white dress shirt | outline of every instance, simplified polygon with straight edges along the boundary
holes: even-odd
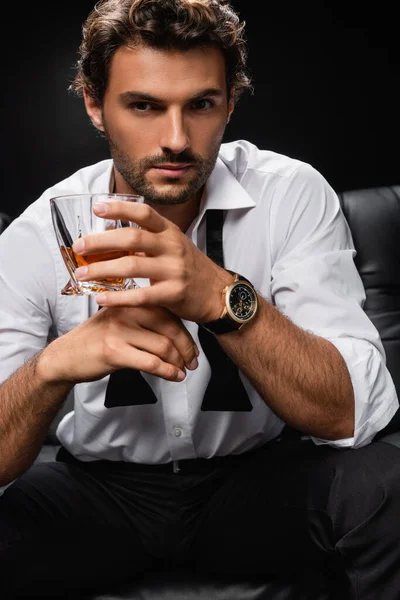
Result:
[[[350,231],[342,213],[337,195],[322,176],[308,164],[270,151],[262,151],[245,140],[222,145],[215,168],[206,185],[199,213],[186,234],[201,250],[205,251],[205,212],[207,208],[224,209],[226,213],[223,235],[225,267],[241,274],[251,281],[262,296],[272,303],[296,325],[331,341],[343,356],[350,374],[355,394],[355,437],[329,442],[313,437],[315,443],[343,447],[358,447],[366,444],[387,424],[399,406],[393,382],[385,364],[385,355],[378,332],[361,308],[366,294],[353,260],[355,253]],[[102,458],[143,463],[162,463],[180,459],[242,453],[279,435],[284,424],[267,406],[244,375],[239,373],[253,408],[250,412],[201,411],[203,396],[211,374],[210,365],[201,350],[198,368],[178,384],[142,373],[158,400],[152,404],[107,408],[103,404],[109,377],[90,383],[81,383],[74,387],[74,410],[66,415],[59,424],[57,434],[61,442],[73,455],[85,461]],[[112,160],[105,160],[81,170],[47,190],[16,219],[0,237],[0,381],[4,380],[46,345],[49,335],[63,335],[98,311],[94,297],[61,296],[60,292],[69,278],[54,236],[48,199],[61,194],[109,191],[112,178]],[[197,324],[184,321],[186,327],[198,343]],[[135,388],[125,392],[135,396]]]

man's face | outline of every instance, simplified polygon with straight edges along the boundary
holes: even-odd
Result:
[[[102,108],[90,108],[90,99],[86,99],[87,108],[93,122],[106,134],[116,169],[132,190],[144,196],[147,202],[155,204],[179,204],[192,200],[202,188],[214,167],[227,122],[234,106],[227,97],[225,64],[221,52],[215,48],[194,49],[186,52],[158,50],[146,47],[133,48],[121,47],[114,55],[110,68],[109,81]]]

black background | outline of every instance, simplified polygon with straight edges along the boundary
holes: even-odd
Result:
[[[226,133],[226,142],[241,137],[261,146],[310,162],[323,174],[337,191],[379,185],[400,184],[400,171],[397,148],[400,138],[399,101],[399,58],[396,2],[368,6],[363,2],[340,2],[272,3],[262,0],[237,0],[234,5],[246,21],[249,44],[249,63],[255,86],[255,95],[246,95],[239,103]],[[0,211],[16,216],[48,187],[80,168],[109,156],[106,144],[95,132],[85,113],[82,100],[66,91],[73,76],[83,21],[94,4],[92,0],[76,0],[65,4],[54,2],[42,9],[40,3],[11,7],[8,21],[3,20],[2,55],[2,75],[3,91],[1,103],[3,139],[2,197]]]

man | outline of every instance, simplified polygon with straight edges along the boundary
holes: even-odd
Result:
[[[48,190],[8,227],[0,240],[0,292],[1,296],[0,485],[9,485],[0,501],[0,562],[18,569],[4,569],[1,584],[9,594],[31,591],[50,596],[56,584],[87,591],[132,579],[159,559],[188,562],[200,570],[285,577],[318,561],[320,570],[346,575],[337,597],[395,599],[400,588],[398,449],[372,440],[397,411],[398,403],[378,333],[361,308],[365,293],[355,267],[350,233],[332,188],[311,166],[242,141],[220,145],[238,96],[249,86],[243,25],[226,2],[214,0],[103,0],[87,18],[73,90],[82,94],[91,123],[108,139],[112,159],[84,168]],[[146,204],[109,203],[95,207],[97,215],[134,221],[142,228],[112,231],[75,241],[74,251],[83,254],[126,249],[131,255],[78,270],[80,279],[133,276],[142,282],[138,289],[75,298],[60,295],[66,276],[51,224],[48,199],[60,194],[105,191],[143,194]],[[50,424],[72,389],[75,397],[74,410],[65,416],[56,431],[62,445],[56,462],[32,466]],[[302,433],[304,440],[284,434],[293,430]]]

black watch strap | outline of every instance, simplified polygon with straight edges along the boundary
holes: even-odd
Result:
[[[234,276],[237,276],[237,281],[244,281],[248,283],[250,285],[252,285],[250,281],[245,277],[228,269],[225,269],[226,271],[230,273]]]
[[[233,332],[238,330],[240,326],[239,322],[237,327],[232,323],[229,322],[225,319],[222,318],[217,320],[206,323],[201,323],[200,326],[214,334],[223,334]]]

